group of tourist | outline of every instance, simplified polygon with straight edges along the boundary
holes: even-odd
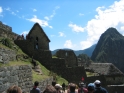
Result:
[[[62,85],[62,87],[60,84],[56,84],[56,82],[52,82],[52,84],[51,85],[47,85],[44,91],[42,92],[45,93],[108,93],[106,89],[101,86],[101,82],[98,80],[97,80],[93,83],[89,83],[86,88],[86,85],[82,82],[79,83],[79,85],[78,89],[75,83],[69,83],[67,88],[65,92],[65,90],[66,86],[64,82]],[[11,86],[7,91],[7,93],[23,93],[20,87],[19,87],[15,85],[13,86]],[[41,93],[40,87],[39,89],[38,87],[39,83],[40,82],[36,81],[35,80],[33,88],[30,90],[30,93]]]

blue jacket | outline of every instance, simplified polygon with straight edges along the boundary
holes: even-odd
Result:
[[[96,87],[94,93],[108,93],[108,92],[105,88],[101,87]]]

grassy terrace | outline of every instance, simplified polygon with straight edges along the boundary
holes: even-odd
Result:
[[[43,74],[41,75],[40,75],[32,69],[32,72],[33,82],[37,80],[37,81],[41,81],[46,79],[50,77],[49,73],[50,75],[50,71],[47,69],[41,64],[39,64],[41,63],[37,61],[37,62],[40,67]],[[17,66],[22,65],[28,65],[33,66],[31,63],[31,58],[30,57],[27,59],[23,59],[21,56],[18,61],[14,60],[16,61],[10,61],[10,62],[6,64],[0,63],[0,67]],[[23,52],[19,47],[14,44],[14,42],[10,41],[12,46],[15,46],[17,48],[11,47],[13,48],[10,48],[4,45],[0,42],[0,48],[12,50],[15,50],[18,56],[19,55],[24,55],[28,56],[24,53]],[[68,84],[67,80],[66,80],[63,78],[57,75],[56,74],[57,82],[58,83],[62,84],[64,81],[67,85]],[[0,39],[1,41],[1,37]]]

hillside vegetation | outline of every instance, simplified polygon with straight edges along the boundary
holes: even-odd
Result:
[[[33,67],[33,64],[31,62],[32,58],[31,58],[27,55],[15,44],[14,44],[13,40],[11,40],[7,38],[0,38],[0,48],[9,50],[13,50],[16,51],[16,54],[19,55],[18,60],[10,61],[10,62],[6,64],[0,63],[0,67],[14,66],[25,65],[29,65]],[[50,71],[43,66],[40,62],[36,60],[37,63],[41,71],[42,71],[42,75],[37,72],[32,69],[32,74],[33,72],[32,76],[33,78],[33,82],[37,80],[37,81],[41,81],[51,76],[57,77],[56,78],[57,82],[61,84],[64,82],[67,84],[68,83],[67,80],[66,80],[63,78],[57,75],[57,74]],[[23,56],[28,57],[26,59],[24,58],[23,57]]]

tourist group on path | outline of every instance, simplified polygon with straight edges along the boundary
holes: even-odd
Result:
[[[62,86],[59,84],[55,84],[57,83],[53,81],[51,85],[47,85],[44,91],[42,92],[41,91],[38,87],[39,83],[40,82],[36,81],[35,80],[33,88],[30,90],[31,91],[26,93],[107,93],[109,92],[104,88],[101,86],[101,82],[98,80],[97,80],[93,83],[89,83],[86,88],[86,85],[82,82],[79,83],[79,87],[74,83],[69,83],[67,87],[64,82],[62,85]],[[24,93],[26,92],[22,92],[21,88],[15,85],[13,86],[12,86],[8,89],[6,93]]]

